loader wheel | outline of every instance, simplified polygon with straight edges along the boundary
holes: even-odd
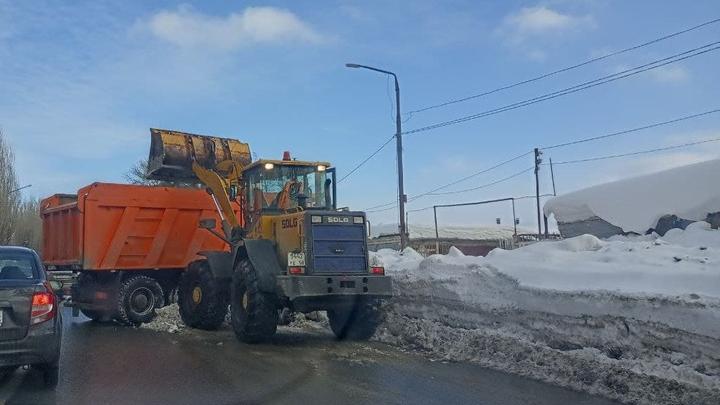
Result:
[[[178,298],[179,312],[182,320],[189,327],[207,330],[216,330],[223,324],[229,304],[229,293],[213,275],[206,260],[198,260],[190,264],[185,272],[181,276],[178,289]]]
[[[278,313],[274,295],[260,291],[256,272],[249,260],[245,259],[237,263],[233,276],[231,295],[231,320],[232,326],[238,340],[248,343],[257,343],[268,339],[277,331]]]
[[[130,325],[136,325],[152,321],[156,315],[155,309],[163,306],[163,293],[162,289],[157,281],[149,277],[143,276],[132,276],[122,282],[118,291],[118,299],[116,320],[123,324]]]
[[[366,340],[373,336],[380,322],[379,302],[375,301],[360,301],[350,309],[336,309],[327,311],[330,326],[337,339]]]

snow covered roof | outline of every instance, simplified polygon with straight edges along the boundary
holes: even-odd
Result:
[[[545,216],[553,214],[558,222],[567,223],[585,220],[596,216],[628,232],[644,233],[655,226],[662,216],[672,214],[684,219],[693,220],[704,220],[707,214],[720,211],[720,187],[716,187],[720,174],[720,158],[650,174],[598,185],[553,198],[544,205]]]
[[[514,231],[512,226],[494,225],[488,225],[477,227],[449,226],[441,226],[438,231],[440,238],[447,239],[486,240],[512,239]],[[435,238],[435,231],[434,226],[415,224],[409,224],[409,230],[410,238],[414,239]],[[373,237],[398,233],[398,226],[395,224],[379,224],[371,227]],[[518,227],[518,233],[528,233],[533,231]]]

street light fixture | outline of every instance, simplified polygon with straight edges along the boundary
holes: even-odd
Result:
[[[385,70],[363,65],[352,63],[346,63],[345,66],[349,68],[359,68],[366,69],[389,75],[394,77],[396,102],[396,151],[397,155],[399,200],[400,238],[400,246],[402,251],[407,245],[407,238],[408,234],[406,225],[405,210],[406,196],[404,192],[403,167],[402,154],[402,134],[400,110],[400,93],[398,79],[395,73]]]
[[[28,188],[32,186],[32,184],[28,184],[28,185],[23,186],[15,189],[8,192],[8,195],[21,190]]]

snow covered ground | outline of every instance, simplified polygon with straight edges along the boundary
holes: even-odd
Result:
[[[386,321],[377,336],[380,340],[449,360],[468,361],[633,403],[720,403],[720,231],[710,229],[707,223],[697,223],[684,230],[673,230],[664,236],[618,237],[605,241],[586,235],[557,242],[543,242],[512,251],[496,250],[486,257],[468,257],[453,248],[448,255],[435,255],[424,258],[409,248],[403,253],[382,249],[377,255],[393,278],[397,297],[386,308]]]

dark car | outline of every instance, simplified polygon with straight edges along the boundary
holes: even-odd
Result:
[[[43,373],[45,384],[50,387],[57,385],[62,328],[62,321],[58,300],[53,290],[37,253],[30,249],[19,247],[0,247],[0,368],[6,371],[22,365],[30,365]]]

